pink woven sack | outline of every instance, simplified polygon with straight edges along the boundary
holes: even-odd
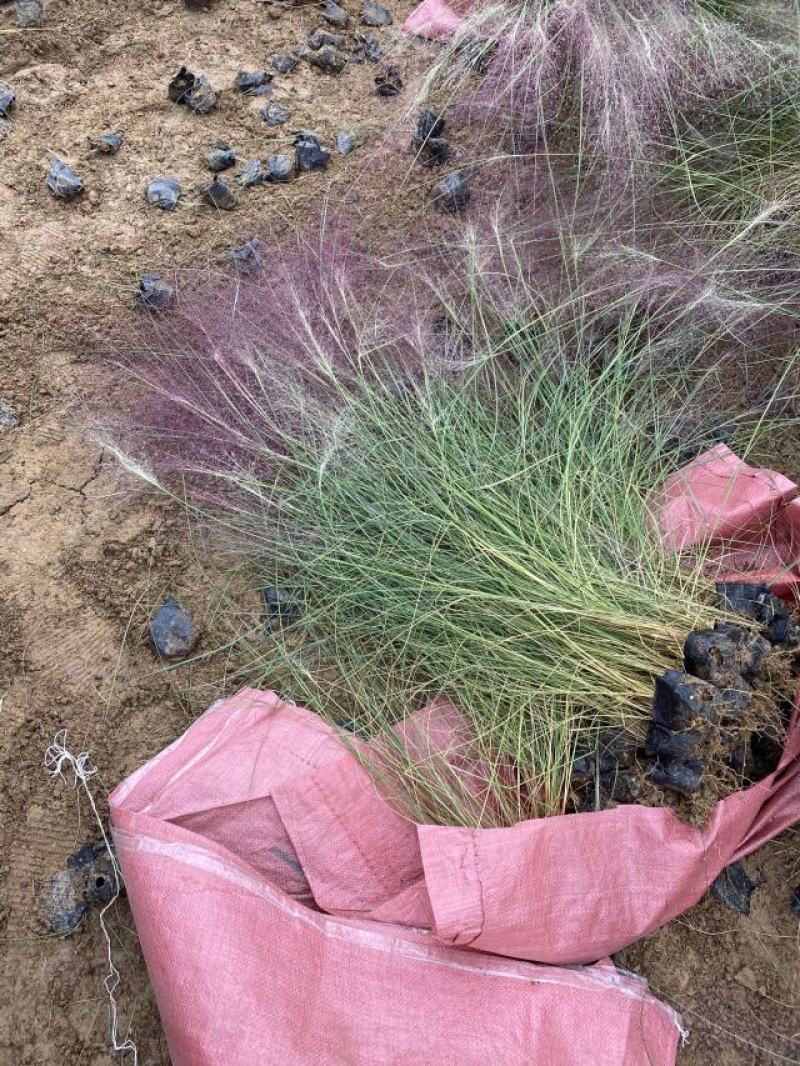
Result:
[[[607,963],[568,970],[500,958],[564,964],[593,962],[645,935],[693,904],[727,864],[755,849],[800,818],[800,723],[796,710],[782,760],[772,776],[720,802],[703,830],[683,824],[668,808],[620,807],[612,810],[529,821],[507,829],[475,830],[411,824],[390,808],[362,768],[321,719],[270,694],[246,691],[208,711],[179,741],[124,782],[110,798],[119,857],[175,1064],[324,1063],[371,1064],[440,1063],[670,1063],[675,1059],[677,1018],[651,998],[642,984]],[[752,469],[721,446],[700,457],[663,487],[661,533],[682,548],[714,535],[724,547],[720,565],[736,564],[736,576],[776,576],[787,593],[799,580],[792,554],[797,488],[781,475]],[[440,704],[418,715],[409,733],[443,751],[458,729],[453,709]]]

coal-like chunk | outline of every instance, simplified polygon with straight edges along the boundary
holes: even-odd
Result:
[[[337,49],[343,48],[346,43],[346,37],[320,28],[312,32],[307,39],[307,46],[312,50],[316,51],[326,46]]]
[[[740,861],[731,864],[720,873],[713,883],[711,889],[712,896],[720,903],[732,910],[744,915],[750,915],[751,895],[760,882],[751,880]]]
[[[601,773],[629,768],[634,765],[636,753],[636,743],[631,736],[621,731],[607,731],[600,734],[597,743],[598,766]]]
[[[375,0],[364,0],[362,7],[361,18],[361,22],[365,25],[373,27],[385,27],[393,24],[393,17],[390,11]]]
[[[209,204],[219,210],[228,211],[235,209],[238,202],[234,194],[227,184],[220,177],[216,177],[210,182],[203,183],[197,188],[201,195]]]
[[[272,74],[264,70],[258,70],[256,71],[241,71],[236,75],[234,83],[236,88],[242,93],[246,95],[264,95],[272,90]]]
[[[43,918],[50,932],[61,937],[68,937],[74,934],[90,911],[92,904],[106,905],[125,887],[104,842],[85,845],[67,858],[64,869],[58,871],[41,892],[39,904]]]
[[[450,145],[448,139],[441,137],[429,138],[421,147],[419,154],[419,161],[425,166],[430,168],[444,165],[448,159],[450,154]]]
[[[57,158],[54,158],[51,163],[46,182],[47,187],[57,198],[70,201],[85,192],[85,184],[70,166]]]
[[[291,180],[295,177],[297,168],[297,162],[295,156],[279,153],[270,155],[267,161],[268,167],[267,180],[277,182],[286,182]]]
[[[800,918],[800,884],[792,892],[791,904],[790,904],[792,913]]]
[[[342,155],[350,154],[356,148],[356,140],[355,136],[351,131],[343,130],[337,133],[335,140],[335,147],[337,152]]]
[[[207,167],[213,172],[218,173],[231,168],[236,165],[236,156],[235,152],[229,144],[223,140],[218,139],[213,144],[210,150],[206,152],[204,157]]]
[[[181,187],[178,181],[170,178],[157,177],[148,184],[145,194],[148,203],[168,212],[174,211],[177,206],[181,192]]]
[[[260,243],[258,239],[254,238],[245,243],[230,250],[228,256],[237,272],[242,273],[254,273],[260,268],[262,261],[260,250]]]
[[[289,54],[277,54],[272,57],[271,64],[276,71],[282,74],[288,74],[296,67],[298,60],[296,56]]]
[[[330,24],[342,28],[347,26],[349,22],[349,17],[346,11],[333,0],[326,0],[322,10],[322,17]]]
[[[699,754],[700,749],[708,737],[709,733],[699,730],[688,730],[672,731],[652,721],[649,728],[645,744],[645,754],[650,757],[657,757],[664,760],[675,759],[696,758]]]
[[[140,310],[154,312],[163,312],[173,305],[175,295],[174,290],[156,273],[145,273],[140,278],[134,300],[135,306]]]
[[[174,77],[170,81],[168,87],[168,97],[172,102],[179,103],[185,103],[185,97],[196,87],[197,79],[194,73],[184,66],[182,66]]]
[[[298,170],[306,172],[326,168],[330,159],[330,153],[322,147],[318,137],[314,133],[302,132],[297,135],[294,142]]]
[[[260,115],[269,127],[277,127],[287,122],[290,117],[289,109],[279,101],[274,100],[260,110]]]
[[[43,0],[15,0],[15,8],[18,27],[22,29],[28,29],[40,26],[42,22],[44,13],[44,7]]]
[[[15,103],[16,99],[16,94],[11,88],[0,83],[0,118],[8,118],[9,114]]]
[[[672,668],[656,679],[653,706],[653,718],[656,723],[670,730],[676,731],[689,728],[701,718],[714,724],[716,720],[716,707],[718,696],[713,686]]]
[[[310,64],[324,73],[333,75],[337,75],[345,68],[347,60],[344,54],[331,45],[325,45],[317,51],[310,52],[307,57]]]
[[[367,61],[373,63],[377,63],[382,60],[384,54],[377,39],[372,34],[368,33],[364,35],[356,35],[359,42],[357,48],[352,52],[352,57],[355,62],[360,63]]]
[[[705,771],[705,763],[698,759],[689,759],[681,760],[676,759],[667,761],[657,760],[650,760],[646,763],[645,774],[657,787],[687,795],[691,795],[697,792],[701,787]]]
[[[767,585],[742,582],[721,582],[716,584],[716,590],[718,605],[721,609],[739,614],[763,625],[770,625],[776,618],[789,616],[791,612],[786,603],[772,593]]]
[[[107,131],[99,135],[88,137],[90,147],[101,154],[114,155],[119,151],[124,141],[124,137],[120,132],[114,131]]]
[[[792,649],[800,645],[800,625],[793,616],[777,616],[767,628],[767,638],[773,646]]]
[[[684,646],[684,664],[686,672],[722,688],[741,688],[756,679],[764,668],[770,648],[768,641],[756,634],[750,634],[741,627],[724,625],[711,629],[697,630],[688,634]]]
[[[424,108],[419,114],[413,144],[417,147],[421,146],[424,142],[430,138],[437,138],[442,136],[445,126],[445,118],[428,108]]]
[[[379,96],[386,97],[393,97],[399,95],[403,88],[403,82],[401,74],[398,68],[394,65],[389,64],[375,78],[376,91]]]
[[[438,184],[436,193],[434,197],[434,206],[447,214],[455,214],[465,211],[470,199],[470,189],[459,173],[454,171],[447,175],[445,179]]]
[[[264,170],[260,159],[255,158],[245,161],[242,169],[235,177],[244,188],[254,187],[263,183],[268,180],[268,175]]]
[[[0,430],[12,430],[18,428],[20,423],[19,417],[14,409],[8,403],[0,402]]]
[[[643,796],[645,789],[644,781],[635,770],[630,769],[617,772],[608,772],[600,775],[600,782],[602,791],[608,794],[614,802],[624,804],[637,803]]]
[[[278,586],[267,586],[262,589],[262,595],[268,618],[272,621],[284,625],[290,624],[299,618],[300,612],[296,601],[288,591]]]
[[[216,104],[218,97],[205,75],[196,76],[183,65],[178,72],[171,80],[168,86],[168,96],[171,101],[186,106],[197,113],[206,114],[211,111]]]
[[[580,789],[590,782],[595,777],[597,766],[596,754],[593,750],[589,752],[576,753],[576,757],[573,760],[570,779],[572,787],[576,789]]]
[[[169,659],[181,658],[190,653],[197,641],[197,632],[191,613],[183,609],[175,598],[170,596],[152,618],[149,631],[152,646],[161,657]]]

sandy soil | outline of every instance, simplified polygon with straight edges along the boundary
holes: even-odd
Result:
[[[166,744],[224,687],[219,664],[163,673],[146,645],[147,617],[168,589],[176,592],[198,613],[204,649],[213,649],[219,632],[209,576],[188,546],[183,519],[163,503],[130,490],[107,458],[83,436],[75,396],[90,392],[97,375],[97,336],[130,317],[133,286],[140,273],[188,263],[210,264],[272,219],[297,220],[329,186],[329,176],[314,175],[286,188],[266,187],[241,194],[239,210],[225,215],[200,204],[192,186],[205,175],[199,157],[215,137],[226,137],[246,159],[288,142],[286,132],[268,130],[255,113],[264,100],[249,101],[230,89],[236,71],[266,66],[270,55],[298,44],[320,22],[311,7],[273,19],[257,0],[217,0],[211,14],[186,11],[179,0],[121,5],[101,0],[49,0],[44,27],[17,33],[10,6],[0,1],[0,80],[12,83],[19,97],[12,124],[0,141],[0,400],[19,411],[21,426],[0,434],[0,938],[0,1066],[110,1064],[104,991],[105,953],[95,915],[67,941],[45,934],[37,906],[38,892],[71,852],[96,835],[86,805],[44,773],[43,752],[58,729],[67,728],[72,747],[89,751],[99,770],[93,786],[100,801],[120,779]],[[693,1033],[682,1064],[800,1062],[798,920],[789,913],[790,886],[800,880],[797,839],[788,834],[748,861],[769,878],[756,894],[751,918],[740,918],[709,900],[623,957],[684,1013]],[[291,128],[313,128],[328,139],[346,127],[368,140],[398,116],[404,100],[381,101],[373,93],[374,67],[366,64],[332,80],[302,67],[279,82],[274,95],[293,110]],[[142,1066],[166,1064],[168,1057],[127,907],[122,901],[112,917],[123,1025],[137,1040]],[[224,95],[215,113],[203,118],[167,102],[166,82],[182,62],[207,74]],[[88,194],[77,204],[56,203],[43,184],[51,152],[73,164],[87,184]],[[183,181],[184,200],[172,216],[144,204],[144,185],[160,173]],[[89,152],[85,136],[110,128],[123,130],[127,142],[118,156],[109,159]],[[425,47],[410,44],[399,59],[409,74],[425,60]],[[358,153],[333,165],[339,177],[360,176]],[[376,32],[390,48],[397,37],[392,30]],[[399,22],[410,3],[391,4]]]

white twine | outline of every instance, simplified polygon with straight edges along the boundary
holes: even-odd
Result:
[[[120,981],[120,975],[113,961],[111,939],[105,920],[105,914],[116,902],[120,894],[122,875],[87,781],[97,773],[97,768],[89,765],[89,752],[82,752],[76,756],[66,748],[67,730],[61,730],[56,735],[53,742],[47,749],[45,755],[45,767],[54,778],[60,778],[65,784],[69,784],[64,771],[73,773],[72,787],[77,789],[80,785],[85,793],[98,826],[114,872],[115,882],[115,893],[99,912],[100,928],[106,943],[108,970],[104,983],[109,1002],[110,1026],[110,1040],[113,1051],[122,1053],[131,1052],[133,1056],[133,1066],[138,1066],[138,1049],[131,1037],[119,1042],[118,1013],[115,993]]]

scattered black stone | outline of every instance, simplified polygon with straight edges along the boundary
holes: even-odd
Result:
[[[268,167],[267,180],[277,182],[286,182],[291,180],[295,177],[297,166],[296,156],[286,154],[273,154],[269,156],[267,161]]]
[[[141,310],[156,312],[162,312],[166,310],[173,304],[175,295],[173,290],[157,273],[145,273],[140,278],[134,300],[135,306]]]
[[[285,625],[291,624],[299,618],[300,612],[296,600],[284,589],[278,586],[265,586],[261,591],[267,615],[270,621]]]
[[[673,731],[651,721],[645,744],[645,752],[647,756],[664,760],[676,759],[697,758],[700,753],[700,749],[707,743],[710,733],[706,730],[687,730]]]
[[[450,153],[450,145],[448,139],[441,137],[427,139],[421,147],[418,156],[419,160],[422,165],[430,168],[444,165],[448,160]]]
[[[170,596],[152,618],[150,624],[150,642],[160,657],[170,659],[180,658],[190,653],[197,640],[197,633],[191,613],[184,610],[175,598]]]
[[[800,917],[800,884],[793,891],[791,901],[791,910],[793,914]]]
[[[362,63],[366,61],[373,63],[378,63],[384,58],[384,54],[379,42],[372,34],[367,33],[366,35],[357,34],[356,37],[358,44],[352,55],[353,62]]]
[[[72,168],[58,158],[54,158],[51,163],[46,182],[47,187],[57,198],[69,201],[74,199],[85,191],[85,185]]]
[[[309,64],[326,74],[333,75],[338,75],[345,68],[347,61],[345,55],[332,46],[326,45],[317,50],[308,53],[307,57]]]
[[[231,168],[236,165],[236,156],[235,152],[229,144],[223,140],[217,139],[213,144],[210,150],[206,153],[204,157],[206,165],[212,172],[217,173],[224,171]]]
[[[9,405],[0,401],[0,430],[12,430],[18,428],[20,423],[19,418],[15,410]]]
[[[42,23],[43,19],[44,9],[43,0],[15,0],[15,8],[18,27],[24,29],[37,27]]]
[[[260,110],[260,115],[269,127],[277,127],[287,122],[290,117],[290,111],[286,106],[277,100],[274,100]]]
[[[686,671],[723,689],[739,689],[754,681],[763,672],[770,649],[770,643],[761,636],[749,632],[742,627],[723,623],[715,625],[713,629],[696,630],[688,634],[684,644],[684,664]]]
[[[762,881],[753,881],[748,875],[741,862],[737,861],[726,867],[718,876],[712,884],[711,893],[715,900],[728,908],[746,916],[750,914],[752,893]]]
[[[390,11],[375,0],[364,0],[362,7],[361,18],[362,24],[374,27],[385,27],[393,24],[393,17]]]
[[[246,188],[253,187],[264,183],[267,179],[267,175],[264,171],[260,159],[249,159],[244,164],[242,169],[237,175],[237,179],[242,186]]]
[[[640,775],[634,770],[625,770],[619,773],[601,774],[600,781],[602,790],[609,795],[610,799],[617,803],[624,804],[635,804],[641,800],[645,792],[645,785]]]
[[[9,87],[5,86],[0,83],[0,118],[8,118],[10,111],[14,107],[16,99],[16,92]]]
[[[713,686],[699,679],[695,678],[672,668],[656,679],[653,706],[653,719],[655,723],[669,730],[678,731],[690,728],[698,722],[715,723],[719,697]]]
[[[276,71],[282,74],[288,74],[296,67],[298,60],[296,56],[289,54],[280,54],[272,57],[271,64]]]
[[[445,125],[445,119],[430,109],[423,109],[420,113],[412,143],[412,148],[417,154],[420,162],[424,165],[430,167],[444,165],[450,153],[449,141],[442,136]]]
[[[346,27],[349,22],[349,14],[333,0],[326,0],[322,12],[322,17],[330,24],[342,28]]]
[[[356,137],[351,131],[343,130],[337,133],[335,141],[335,148],[338,153],[342,155],[350,154],[356,148]]]
[[[688,795],[696,793],[701,787],[705,770],[705,763],[701,760],[692,758],[683,760],[676,759],[665,762],[658,760],[648,760],[645,767],[645,775],[658,787]]]
[[[417,122],[413,143],[414,148],[418,148],[430,138],[437,138],[442,136],[445,126],[445,120],[443,116],[439,115],[430,109],[426,108],[421,110]]]
[[[168,212],[175,210],[181,193],[181,188],[178,181],[168,178],[159,177],[152,180],[146,188],[145,196],[148,203]]]
[[[613,732],[607,731],[600,734],[597,745],[598,768],[600,773],[615,772],[619,770],[631,768],[634,764],[636,755],[636,745],[632,737],[621,731]]]
[[[766,633],[767,638],[772,645],[789,649],[796,648],[800,643],[800,625],[795,618],[788,616],[777,616],[767,628]]]
[[[89,144],[92,149],[101,154],[114,155],[119,151],[124,141],[124,137],[120,132],[114,131],[107,131],[99,135],[88,137]]]
[[[227,184],[220,177],[216,177],[210,182],[203,183],[197,188],[201,195],[209,204],[219,210],[228,211],[235,209],[238,203],[237,199]]]
[[[73,936],[89,913],[93,904],[104,905],[110,902],[124,887],[104,843],[86,844],[66,860],[65,869],[59,871],[50,879],[41,896],[42,915],[50,932],[61,937]]]
[[[252,96],[265,95],[272,91],[272,74],[264,70],[251,71],[253,72],[240,71],[236,76],[234,84],[237,89],[243,94]]]
[[[763,625],[770,625],[777,618],[789,616],[791,612],[788,606],[778,597],[774,595],[766,585],[741,582],[721,582],[716,584],[717,603],[720,608],[743,616]]]
[[[305,172],[326,168],[330,159],[330,154],[326,149],[322,148],[319,139],[314,133],[302,132],[296,136],[294,143],[298,170]]]
[[[238,273],[255,273],[260,267],[262,263],[259,240],[254,238],[241,245],[230,250],[228,256]]]
[[[729,764],[735,773],[749,783],[754,783],[763,779],[776,771],[783,753],[783,740],[769,733],[762,731],[756,731],[738,741],[730,754]]]
[[[465,210],[470,200],[470,191],[466,183],[458,172],[453,171],[437,186],[437,192],[434,198],[434,206],[448,214],[456,214]]]
[[[403,82],[399,69],[393,65],[387,65],[375,78],[376,91],[379,96],[386,97],[393,97],[399,95],[403,88]]]
[[[346,43],[346,37],[342,35],[332,33],[324,29],[318,28],[310,34],[307,40],[307,47],[315,51],[325,46],[329,46],[335,48],[343,48]]]
[[[168,88],[168,96],[173,102],[184,105],[199,114],[208,114],[217,103],[218,95],[213,89],[208,79],[205,75],[196,76],[185,67],[181,67],[179,71],[170,82]]]

